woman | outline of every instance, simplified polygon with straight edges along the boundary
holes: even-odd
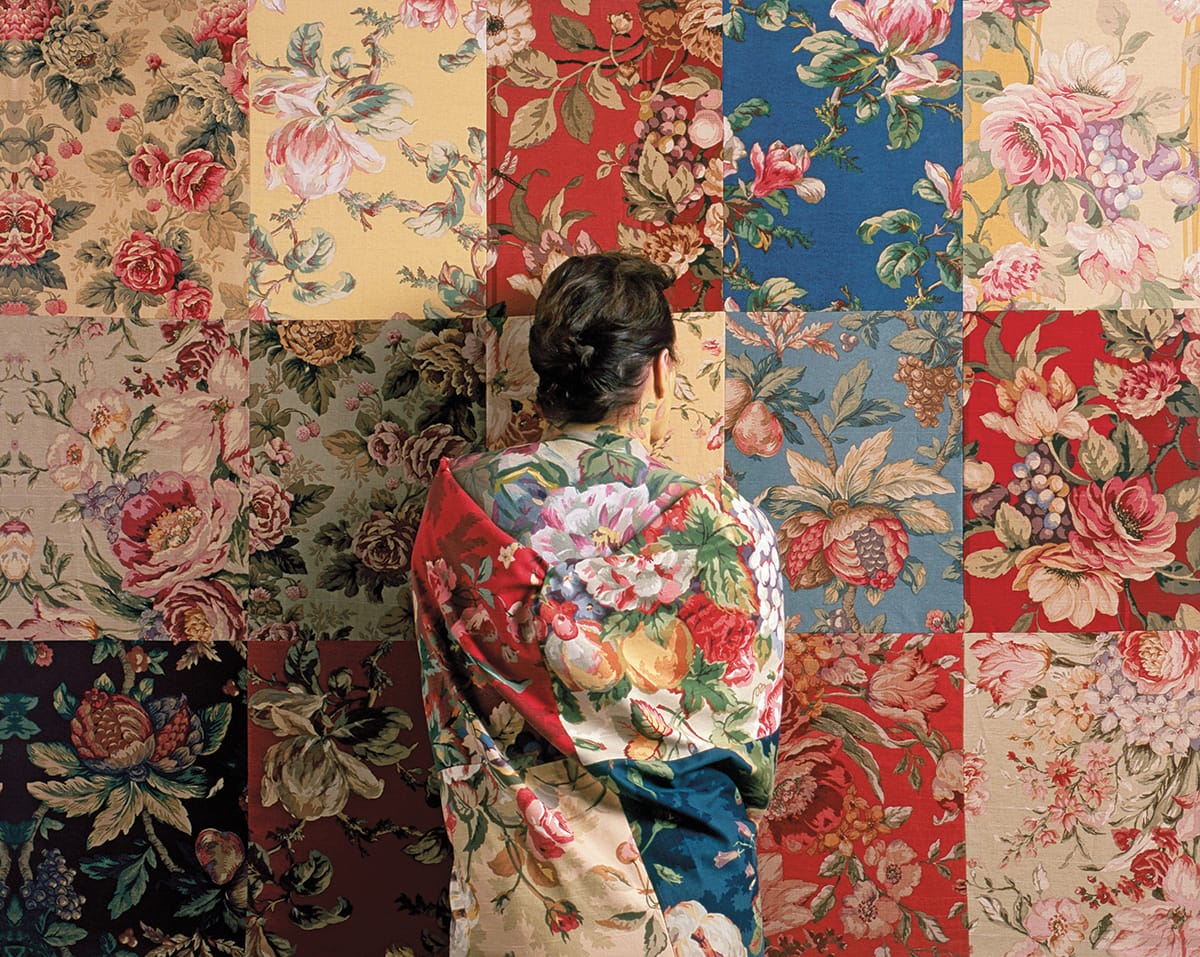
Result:
[[[782,620],[778,558],[772,530],[757,510],[731,492],[686,478],[654,460],[645,449],[664,436],[674,387],[674,325],[663,291],[672,281],[657,266],[632,255],[610,253],[570,258],[549,276],[536,308],[530,347],[542,411],[561,428],[541,443],[441,463],[414,548],[413,576],[427,713],[454,862],[451,887],[452,953],[475,955],[609,954],[741,957],[762,952],[754,826],[771,794],[781,694]]]

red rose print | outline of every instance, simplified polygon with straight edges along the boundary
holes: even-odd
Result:
[[[744,685],[753,678],[756,670],[753,648],[756,626],[754,620],[738,611],[720,608],[704,595],[697,593],[688,598],[680,611],[680,616],[687,625],[696,643],[703,651],[705,660],[709,662],[726,662],[724,680],[733,685]]]
[[[175,289],[171,290],[168,295],[168,304],[171,316],[183,320],[205,320],[209,317],[212,301],[212,294],[210,290],[192,280],[182,280]]]
[[[182,262],[177,252],[172,248],[163,246],[155,237],[136,229],[117,249],[113,256],[112,267],[118,279],[130,289],[155,294],[164,294],[173,287]]]
[[[169,162],[169,155],[158,146],[148,143],[141,143],[129,161],[129,172],[133,179],[144,188],[151,188],[162,183],[164,166]]]
[[[207,210],[223,197],[222,183],[228,171],[224,166],[216,162],[211,153],[202,149],[192,149],[178,159],[170,161],[163,170],[163,182],[169,201],[175,205],[194,211]]]
[[[52,229],[56,213],[54,209],[38,197],[19,190],[8,190],[0,194],[0,264],[12,267],[31,265],[42,257],[52,236]]]
[[[0,41],[29,40],[41,40],[52,20],[63,15],[57,0],[26,0],[17,4],[6,3],[0,6]]]
[[[193,38],[198,42],[210,39],[216,39],[220,47],[223,57],[227,62],[230,58],[233,46],[237,39],[247,37],[247,0],[217,0],[198,11],[193,27]]]

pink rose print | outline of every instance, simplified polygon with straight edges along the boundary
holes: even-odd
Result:
[[[1163,359],[1153,359],[1148,362],[1137,364],[1125,370],[1118,385],[1115,400],[1116,407],[1122,414],[1136,419],[1155,415],[1164,409],[1167,400],[1177,389],[1180,379],[1179,369],[1171,362]]]
[[[1009,84],[1001,94],[983,103],[986,114],[980,132],[980,148],[991,153],[992,165],[1004,171],[1010,186],[1031,182],[1041,185],[1053,179],[1065,179],[1078,174],[1084,168],[1084,152],[1080,134],[1083,124],[1082,112],[1070,100],[1052,96],[1029,84]]]
[[[182,261],[174,248],[163,246],[155,237],[135,229],[129,237],[120,244],[113,256],[112,267],[118,279],[132,290],[161,295],[173,287],[178,273],[182,267]]]
[[[435,30],[443,21],[449,27],[456,27],[459,17],[457,0],[403,0],[397,13],[407,28],[421,27],[427,30]]]
[[[224,60],[229,61],[234,43],[239,39],[247,37],[247,7],[246,0],[215,0],[197,12],[192,31],[193,37],[198,43],[208,39],[215,39],[220,47]]]
[[[229,586],[220,581],[204,580],[182,582],[173,586],[157,599],[155,604],[163,619],[163,628],[173,641],[219,641],[244,640],[246,633],[246,618],[242,602]]]
[[[243,488],[248,504],[250,548],[252,552],[269,550],[280,543],[290,524],[290,510],[294,496],[272,477],[257,472],[244,481]]]
[[[1181,695],[1200,689],[1200,641],[1195,633],[1183,631],[1161,631],[1157,632],[1123,632],[1116,643],[1123,673],[1135,684],[1140,694],[1156,694]]]
[[[1200,340],[1193,340],[1188,342],[1181,359],[1179,370],[1188,381],[1200,389]]]
[[[177,287],[168,293],[168,305],[171,316],[181,320],[208,320],[212,303],[212,294],[210,290],[193,280],[182,280]]]
[[[227,168],[215,161],[211,153],[203,149],[192,149],[178,159],[169,161],[163,169],[163,183],[169,201],[173,204],[192,211],[204,211],[219,202],[223,195],[222,184],[228,172]]]
[[[574,841],[574,834],[569,824],[557,809],[548,808],[529,787],[521,787],[517,793],[517,804],[526,824],[528,845],[534,856],[543,861],[559,858],[563,855],[564,849]]]
[[[1148,477],[1126,480],[1115,476],[1101,487],[1096,485],[1077,486],[1071,493],[1071,506],[1076,530],[1070,542],[1078,554],[1092,564],[1126,578],[1143,581],[1152,577],[1156,569],[1164,567],[1173,561],[1171,549],[1176,537],[1177,514],[1169,510],[1164,496],[1153,492]]]
[[[163,169],[169,161],[169,156],[162,148],[150,143],[141,143],[129,161],[129,172],[133,179],[141,186],[145,188],[151,188],[162,184]]]
[[[15,267],[30,265],[41,259],[52,236],[52,230],[56,214],[54,209],[40,198],[17,189],[10,189],[0,194],[0,265]]]
[[[151,597],[180,582],[199,579],[223,569],[229,550],[229,537],[241,503],[241,495],[233,483],[221,478],[211,483],[199,476],[164,471],[143,490],[126,501],[119,520],[117,541],[112,545],[116,558],[127,569],[121,585],[134,594]]]
[[[266,151],[267,159],[266,179],[268,188],[274,188],[282,182],[299,199],[313,199],[339,192],[344,188],[355,170],[371,173],[378,173],[385,165],[384,157],[363,137],[330,118],[312,117],[290,121],[273,132],[268,139]]]
[[[793,188],[806,202],[815,203],[823,198],[826,189],[822,180],[806,177],[811,161],[805,146],[798,144],[788,148],[779,140],[771,144],[766,153],[758,142],[753,145],[750,152],[750,161],[756,175],[752,190],[755,197],[763,197],[778,189]]]
[[[233,45],[231,61],[225,65],[224,71],[220,83],[232,96],[243,114],[249,113],[249,92],[248,69],[249,55],[247,39],[239,38]]]
[[[1088,928],[1088,922],[1077,903],[1068,899],[1059,898],[1035,901],[1025,921],[1027,931],[1032,939],[1044,945],[1053,957],[1068,957],[1075,951],[1075,945],[1084,939]]]

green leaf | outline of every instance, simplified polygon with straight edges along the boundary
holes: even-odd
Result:
[[[1039,208],[1040,188],[1031,182],[1013,187],[1008,197],[1007,204],[1010,220],[1023,235],[1032,242],[1037,243],[1048,225]]]
[[[967,575],[972,577],[989,579],[998,578],[1008,573],[1015,565],[1020,553],[1001,548],[990,548],[968,554],[964,560],[964,570]]]
[[[179,97],[172,87],[168,86],[152,92],[148,95],[143,110],[143,116],[146,122],[159,122],[167,119],[172,116],[177,109],[180,102]]]
[[[148,847],[143,853],[135,857],[133,861],[119,871],[116,878],[116,885],[108,905],[108,910],[111,917],[116,918],[138,904],[144,896],[149,884],[149,863],[154,857],[154,851]]]
[[[870,217],[862,222],[857,232],[859,239],[867,243],[872,243],[875,236],[881,231],[891,234],[915,233],[919,231],[922,224],[920,217],[915,213],[907,209],[893,209],[879,215]]]
[[[313,896],[321,893],[327,889],[333,876],[333,866],[329,858],[319,851],[312,850],[304,860],[292,864],[279,878],[280,885],[286,890],[294,894],[305,896]]]
[[[1020,549],[1029,544],[1032,533],[1031,520],[1011,505],[1006,502],[1000,505],[997,511],[995,519],[995,534],[1002,544],[1011,549]]]
[[[594,106],[583,85],[577,82],[568,91],[562,106],[562,117],[564,128],[575,139],[584,144],[589,144],[593,132],[595,113]]]
[[[318,281],[298,282],[293,285],[292,294],[294,299],[307,305],[316,305],[331,302],[345,297],[355,288],[356,282],[355,277],[349,273],[343,271],[335,282],[327,283]]]
[[[320,672],[320,660],[319,647],[315,641],[301,641],[290,646],[285,657],[285,674],[289,681],[303,686],[314,693],[321,693],[317,679]]]
[[[892,288],[899,288],[902,278],[917,273],[930,257],[930,250],[924,246],[908,242],[891,244],[883,249],[877,261],[876,272],[882,282]]]
[[[767,100],[760,97],[751,97],[735,107],[728,117],[732,129],[735,133],[747,127],[754,117],[770,115],[770,105]]]
[[[480,51],[479,43],[472,37],[462,43],[454,54],[439,54],[438,59],[438,66],[445,72],[455,72],[471,64],[476,58]]]
[[[320,71],[319,61],[322,38],[322,25],[319,21],[300,24],[291,34],[286,53],[287,62],[294,68],[302,69],[314,75]]]
[[[49,924],[40,936],[40,940],[45,944],[55,947],[65,947],[77,943],[85,938],[88,933],[86,929],[70,923],[56,921]]]
[[[1124,478],[1132,478],[1142,475],[1149,466],[1150,458],[1149,448],[1145,438],[1127,421],[1121,420],[1109,435],[1121,458],[1118,474]]]
[[[798,286],[793,280],[782,277],[773,277],[766,280],[751,293],[747,300],[746,311],[777,311],[787,309],[797,300],[803,298],[807,292]]]
[[[223,742],[227,733],[232,719],[233,707],[229,702],[220,702],[201,709],[197,716],[203,729],[204,737],[204,744],[200,754],[207,755],[215,753]]]
[[[557,128],[557,116],[554,106],[553,95],[529,101],[521,106],[514,114],[510,128],[509,147],[515,149],[526,148],[539,145],[549,139]]]
[[[1079,454],[1080,463],[1092,479],[1103,482],[1115,476],[1121,461],[1121,456],[1115,444],[1111,441],[1093,430],[1089,430],[1088,434],[1080,445]]]
[[[54,690],[52,694],[52,702],[57,714],[65,720],[71,720],[78,706],[78,698],[70,692],[65,682],[61,682]]]
[[[887,124],[889,149],[908,149],[919,141],[923,129],[924,117],[919,109],[908,107],[897,99],[891,99]]]
[[[963,88],[966,95],[972,100],[979,102],[984,102],[1000,94],[1003,89],[1003,83],[999,74],[991,70],[966,70],[963,74]]]
[[[318,227],[314,229],[310,237],[297,243],[284,257],[283,264],[287,269],[307,273],[312,273],[328,265],[336,251],[336,242],[334,236],[326,230]]]
[[[289,919],[300,928],[306,930],[316,929],[345,921],[351,915],[353,908],[351,902],[343,897],[339,896],[334,906],[327,909],[312,905],[293,905],[288,912]]]
[[[560,15],[551,15],[550,20],[552,32],[558,44],[565,50],[572,52],[577,52],[597,49],[597,43],[594,35],[591,30],[583,21]]]

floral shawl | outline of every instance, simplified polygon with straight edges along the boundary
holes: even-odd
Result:
[[[636,440],[582,430],[545,442],[440,464],[414,548],[413,576],[426,708],[454,864],[451,884],[452,954],[599,954],[745,957],[763,952],[755,844],[756,823],[771,795],[781,699],[782,603],[775,535],[757,510],[733,493],[684,478],[653,460]]]

